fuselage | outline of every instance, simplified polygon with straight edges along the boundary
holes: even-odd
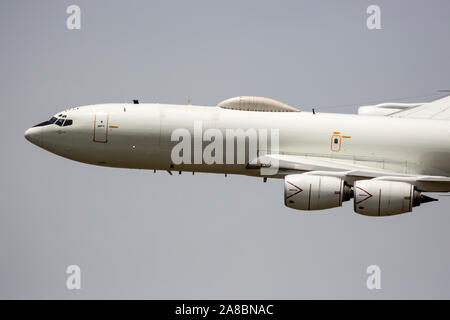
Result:
[[[414,174],[450,176],[450,126],[448,121],[411,119],[327,113],[295,112],[261,112],[223,109],[219,107],[191,106],[158,104],[100,104],[69,109],[54,115],[55,121],[31,128],[25,132],[26,138],[35,144],[51,152],[73,160],[96,165],[115,167],[256,175],[260,175],[259,171],[246,170],[246,163],[193,163],[173,164],[172,150],[179,141],[172,141],[175,129],[185,129],[191,134],[193,146],[200,126],[202,134],[210,129],[216,129],[226,136],[226,130],[237,130],[278,131],[278,154],[284,154],[337,159],[370,168],[382,169],[401,174]],[[61,125],[58,119],[71,120],[69,125]],[[207,139],[200,144],[203,151],[208,143]],[[271,151],[258,149],[258,153]],[[227,150],[224,144],[224,158]]]

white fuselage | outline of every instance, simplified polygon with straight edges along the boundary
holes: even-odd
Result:
[[[58,114],[72,120],[73,124],[69,126],[58,126],[54,124],[30,128],[26,134],[27,139],[44,149],[67,158],[91,164],[127,168],[132,168],[260,175],[258,170],[247,170],[245,164],[187,164],[173,165],[171,157],[171,150],[177,142],[171,140],[172,133],[180,127],[189,130],[194,138],[194,125],[200,123],[204,131],[213,127],[225,133],[225,129],[273,129],[279,131],[279,154],[339,159],[343,161],[370,168],[381,169],[400,174],[416,174],[450,176],[450,126],[448,121],[411,119],[340,114],[300,112],[260,112],[222,109],[218,107],[188,106],[156,104],[102,104],[69,109]]]

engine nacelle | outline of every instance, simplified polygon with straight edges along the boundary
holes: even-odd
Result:
[[[285,191],[284,195],[285,199],[285,205],[290,208],[302,210],[318,210],[332,208],[341,206],[343,201],[350,200],[352,192],[350,187],[344,184],[344,182],[341,178],[325,176],[319,176],[304,174],[294,174],[285,176]]]
[[[360,214],[370,216],[387,216],[411,212],[413,207],[425,202],[433,201],[437,200],[421,194],[421,192],[415,190],[413,185],[408,183],[392,181],[372,180],[361,180],[354,183],[354,211]]]

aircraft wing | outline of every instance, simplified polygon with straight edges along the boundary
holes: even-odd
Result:
[[[425,119],[446,120],[450,120],[450,95],[446,96],[430,102],[422,104],[421,105],[396,112],[389,115],[390,117],[407,118]]]
[[[367,179],[371,179],[406,182],[415,185],[419,190],[431,192],[446,192],[450,191],[450,177],[440,176],[415,175],[395,173],[391,171],[358,164],[355,164],[353,160],[340,159],[321,157],[290,155],[271,154],[258,157],[257,159],[249,163],[247,167],[250,169],[261,168],[267,168],[272,170],[266,172],[272,172],[277,171],[277,175],[282,176],[299,173],[327,176],[333,176],[342,178],[348,183],[353,185],[354,181]]]
[[[260,168],[261,164],[268,167],[275,167],[281,171],[301,171],[305,172],[312,171],[327,171],[340,172],[353,171],[361,176],[374,177],[388,173],[388,171],[374,169],[368,166],[359,165],[355,165],[352,160],[330,158],[324,157],[306,156],[278,154],[262,155],[255,161],[249,163],[249,168],[254,168],[252,167]]]

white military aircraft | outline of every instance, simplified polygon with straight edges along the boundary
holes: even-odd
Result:
[[[25,131],[26,139],[44,149],[67,158],[86,163],[111,167],[134,168],[175,171],[203,172],[246,175],[267,178],[283,178],[285,205],[293,209],[316,210],[338,207],[344,202],[353,198],[354,209],[357,213],[370,216],[388,216],[412,211],[412,207],[434,200],[422,192],[450,192],[450,95],[431,102],[407,104],[401,103],[388,103],[359,107],[357,115],[306,112],[269,98],[257,97],[238,97],[225,100],[214,107],[185,105],[153,104],[140,104],[136,99],[132,103],[102,104],[77,107],[57,113],[52,118]],[[245,156],[239,155],[239,145],[245,148]],[[231,137],[226,142],[219,140]],[[257,143],[251,143],[256,136]]]

